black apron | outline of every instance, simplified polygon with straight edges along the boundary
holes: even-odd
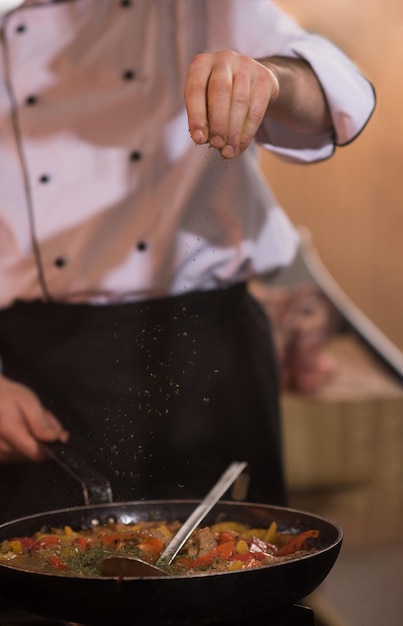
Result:
[[[245,284],[227,289],[134,303],[101,306],[36,302],[19,302],[0,313],[0,351],[6,376],[30,387],[71,433],[71,441],[89,462],[110,480],[115,502],[148,499],[202,498],[231,460],[245,460],[249,462],[250,485],[246,500],[281,505],[286,504],[282,464],[282,451],[278,389],[278,370],[267,317],[258,303],[249,295]],[[0,522],[47,510],[84,504],[79,484],[52,461],[41,463],[0,464]]]

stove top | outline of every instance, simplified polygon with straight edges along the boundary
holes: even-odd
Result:
[[[240,618],[229,622],[221,622],[213,626],[315,626],[314,614],[311,608],[301,605],[293,605],[275,614],[263,614],[257,617],[255,616],[249,620]],[[70,623],[46,619],[28,614],[18,613],[10,611],[0,612],[0,626],[86,626],[84,625],[73,625]],[[189,626],[197,626],[197,622],[189,621]],[[138,619],[136,617],[136,626],[141,626]]]

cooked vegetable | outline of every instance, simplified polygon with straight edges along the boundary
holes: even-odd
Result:
[[[169,522],[142,522],[134,524],[113,523],[91,529],[75,531],[69,525],[62,528],[43,529],[30,537],[14,537],[0,543],[0,562],[16,568],[66,576],[99,576],[98,563],[104,558],[112,555],[135,556],[154,564],[180,526],[180,521]],[[317,550],[314,541],[319,535],[319,531],[310,529],[300,532],[297,528],[286,532],[279,531],[274,521],[268,528],[251,528],[236,522],[228,521],[197,529],[188,540],[172,564],[168,568],[171,574],[190,574],[200,571],[207,572],[245,570],[301,557]]]

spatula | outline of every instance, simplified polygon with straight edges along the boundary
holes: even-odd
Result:
[[[167,569],[174,559],[186,541],[222,496],[246,467],[247,462],[232,462],[217,482],[180,528],[165,548],[155,564],[151,564],[141,559],[134,557],[124,557],[120,556],[104,558],[99,565],[100,572],[103,576],[120,578],[127,577],[145,577],[168,576]]]

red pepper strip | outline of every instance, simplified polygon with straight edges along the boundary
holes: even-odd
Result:
[[[117,543],[124,542],[130,540],[139,540],[139,533],[101,533],[98,538],[102,544],[107,545],[111,545]]]
[[[227,530],[220,532],[219,539],[219,544],[225,543],[230,541],[235,542],[236,537],[234,532],[230,530]]]
[[[31,548],[35,546],[36,544],[35,540],[32,539],[28,537],[16,537],[11,540],[12,541],[16,541],[20,542],[22,549],[24,553],[28,552]]]
[[[319,535],[319,530],[308,530],[296,536],[291,538],[289,542],[278,550],[277,556],[284,556],[292,553],[303,548],[304,544],[307,539],[312,537],[316,539]]]
[[[229,541],[224,543],[220,544],[215,547],[202,557],[191,559],[183,557],[177,560],[178,565],[184,566],[190,568],[194,568],[205,567],[209,565],[216,559],[227,560],[231,558],[234,548],[234,541]]]
[[[45,548],[51,545],[59,544],[61,539],[57,536],[53,535],[46,535],[40,539],[36,542],[35,546],[39,548]]]
[[[164,548],[164,542],[160,539],[156,537],[149,537],[145,539],[140,543],[136,546],[143,552],[158,555],[161,553]]]
[[[89,538],[82,536],[78,536],[75,540],[75,544],[79,546],[83,551],[87,551],[90,549],[91,545],[91,541]]]
[[[49,562],[50,565],[55,568],[60,570],[63,569],[68,569],[68,567],[57,555],[53,555],[55,556],[50,557]]]
[[[249,551],[243,554],[245,554],[256,560],[261,561],[267,556],[271,556],[277,552],[278,548],[272,544],[267,543],[257,537],[253,537],[249,545]],[[235,559],[243,555],[239,555],[239,554],[234,556]],[[241,560],[246,560],[244,559],[238,559]]]
[[[250,552],[239,553],[235,552],[230,558],[231,561],[238,561],[247,562],[251,560],[255,560],[255,554],[252,555]]]
[[[228,541],[218,545],[218,546],[211,551],[213,554],[213,558],[219,558],[225,560],[230,558],[233,552],[234,548],[234,541]]]
[[[253,537],[249,547],[249,552],[253,554],[255,558],[259,560],[263,560],[266,556],[270,556],[277,553],[277,547],[267,543],[257,537]]]
[[[242,567],[239,569],[246,569],[258,567],[260,566],[260,561],[256,558],[256,554],[252,554],[248,552],[246,553],[235,554],[231,557],[230,561],[236,562],[238,561],[242,563]]]

